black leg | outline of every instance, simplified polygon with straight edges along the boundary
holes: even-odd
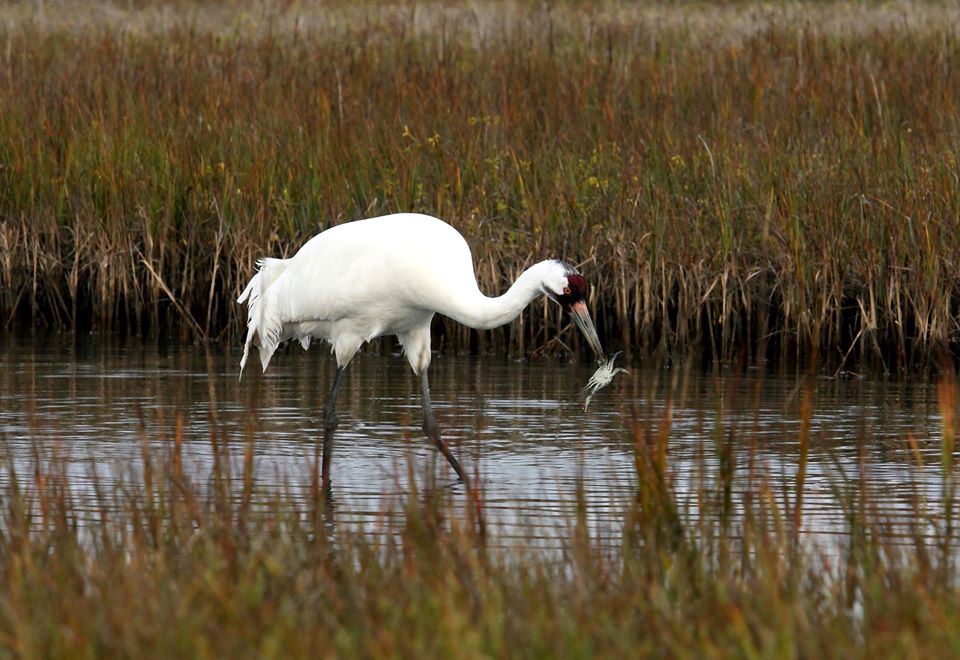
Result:
[[[330,464],[331,460],[333,435],[338,425],[338,419],[335,412],[336,401],[344,368],[338,366],[336,372],[333,384],[325,405],[323,450],[322,455],[322,467],[321,476],[323,493],[328,492],[330,487]]]
[[[421,390],[423,413],[423,431],[429,438],[433,440],[436,446],[445,457],[458,475],[461,481],[466,484],[469,483],[467,476],[457,460],[441,437],[440,431],[433,414],[431,403],[427,373],[425,368],[421,373]]]

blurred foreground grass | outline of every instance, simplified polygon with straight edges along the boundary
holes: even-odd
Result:
[[[458,227],[472,245],[482,289],[500,293],[525,266],[550,255],[580,263],[594,285],[590,303],[608,344],[632,350],[701,350],[713,356],[863,358],[901,367],[956,345],[958,308],[960,75],[957,7],[948,3],[529,4],[492,2],[325,4],[280,3],[90,2],[12,2],[0,9],[0,322],[216,338],[238,336],[242,312],[233,302],[261,255],[288,256],[310,236],[334,223],[406,209],[436,214]],[[476,350],[554,351],[552,339],[563,323],[558,310],[541,301],[514,327],[481,335],[444,321],[440,330],[448,345]]]
[[[695,475],[676,475],[668,442],[671,433],[669,405],[660,423],[634,429],[635,486],[620,526],[612,532],[592,529],[582,488],[570,493],[570,521],[556,530],[557,547],[542,547],[542,526],[511,528],[510,545],[503,545],[486,521],[484,494],[432,487],[430,478],[411,475],[411,491],[365,527],[338,520],[336,510],[316,492],[297,498],[299,483],[268,487],[254,479],[257,446],[218,431],[209,437],[185,437],[180,423],[170,439],[145,438],[139,463],[108,479],[93,464],[82,476],[57,444],[39,440],[34,457],[3,455],[0,524],[0,655],[27,657],[488,657],[640,657],[949,657],[960,645],[960,566],[957,561],[954,425],[955,387],[948,381],[939,388],[944,425],[940,494],[916,492],[904,499],[870,485],[863,463],[856,474],[838,475],[832,486],[843,534],[824,542],[805,528],[802,516],[810,409],[804,407],[795,473],[770,472],[751,446],[739,441],[735,429],[721,426]],[[212,459],[207,471],[187,464],[186,443],[210,442]],[[887,517],[906,505],[913,516]]]

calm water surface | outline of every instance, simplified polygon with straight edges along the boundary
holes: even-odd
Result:
[[[735,437],[739,475],[745,472],[749,446],[755,447],[759,467],[777,483],[791,483],[796,473],[804,381],[803,375],[757,370],[706,373],[681,367],[655,369],[638,363],[597,396],[585,414],[580,391],[594,369],[586,362],[520,362],[492,357],[435,355],[430,371],[434,404],[444,435],[468,471],[479,469],[493,526],[500,540],[535,537],[548,540],[570,523],[576,483],[583,483],[590,523],[598,533],[614,536],[635,483],[633,446],[638,429],[662,429],[669,400],[673,404],[669,446],[672,474],[682,493],[690,493],[689,509],[696,511],[695,484],[715,471],[717,438]],[[239,352],[220,349],[102,339],[0,337],[0,444],[18,467],[31,474],[35,451],[67,455],[75,489],[88,485],[93,469],[105,483],[139,468],[143,425],[150,443],[165,449],[177,413],[183,414],[185,430],[184,463],[196,476],[208,475],[213,463],[208,431],[216,423],[240,454],[246,436],[256,439],[256,481],[260,493],[286,491],[297,497],[307,496],[316,443],[322,433],[322,405],[332,377],[333,359],[324,347],[282,349],[265,375],[252,370],[238,381]],[[916,488],[936,498],[941,485],[938,468],[940,423],[935,384],[868,379],[840,381],[820,378],[812,396],[811,444],[804,509],[807,532],[828,537],[843,531],[843,515],[832,488],[841,472],[857,475],[857,455],[864,452],[867,476],[891,518],[913,516],[905,500]],[[410,474],[421,485],[433,469],[440,484],[452,483],[452,472],[422,436],[416,381],[400,353],[366,353],[350,365],[341,390],[333,466],[337,524],[380,522],[410,489]],[[912,467],[906,437],[914,437],[927,467]],[[451,498],[463,498],[462,486],[450,486]]]

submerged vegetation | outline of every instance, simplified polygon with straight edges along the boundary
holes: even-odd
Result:
[[[305,239],[334,223],[406,209],[434,214],[457,226],[472,245],[481,286],[486,292],[501,292],[525,266],[550,255],[580,263],[594,285],[589,304],[609,344],[634,351],[698,349],[716,357],[744,352],[750,360],[804,354],[904,366],[957,343],[960,299],[960,152],[960,54],[955,7],[931,3],[691,4],[642,5],[599,2],[535,6],[506,2],[341,5],[285,3],[12,2],[0,10],[0,321],[147,334],[161,332],[217,340],[239,336],[241,309],[233,302],[260,257],[290,255]],[[481,335],[441,320],[438,330],[450,347],[552,352],[561,313],[543,301],[512,327]]]
[[[34,458],[4,456],[0,480],[0,653],[26,657],[101,657],[496,656],[633,657],[647,653],[671,657],[870,657],[947,657],[960,646],[960,567],[956,555],[957,500],[953,418],[956,390],[948,381],[939,389],[944,425],[941,459],[926,466],[912,439],[904,444],[904,472],[938,467],[940,486],[900,498],[870,482],[863,462],[852,474],[838,473],[832,486],[843,534],[823,542],[802,519],[811,406],[803,406],[796,472],[768,468],[756,444],[728,425],[717,429],[717,443],[707,443],[694,474],[678,474],[672,456],[669,405],[659,423],[639,426],[623,441],[635,451],[634,488],[625,496],[623,521],[613,531],[592,529],[583,489],[571,489],[569,523],[557,527],[554,547],[542,545],[542,528],[514,529],[506,547],[487,517],[484,494],[432,487],[429,473],[411,478],[412,490],[366,525],[339,521],[336,509],[307,484],[261,484],[255,477],[258,446],[217,429],[209,438],[189,436],[179,418],[168,438],[144,438],[138,464],[111,475],[48,443],[38,443]],[[202,469],[188,460],[193,444],[210,443],[210,459]],[[914,514],[906,519],[889,516],[904,505]]]

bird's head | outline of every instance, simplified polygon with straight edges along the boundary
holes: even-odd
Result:
[[[589,345],[599,358],[604,358],[605,356],[594,325],[587,308],[586,301],[588,286],[584,277],[573,266],[558,260],[549,261],[542,282],[542,286],[545,294],[551,299],[559,304],[569,315],[584,335]]]

